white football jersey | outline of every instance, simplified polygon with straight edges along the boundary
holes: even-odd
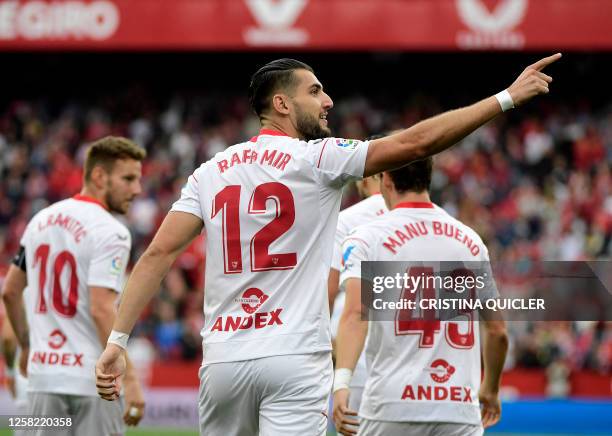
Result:
[[[368,142],[331,138],[307,142],[285,136],[275,131],[262,130],[259,136],[247,142],[232,146],[200,166],[189,179],[172,211],[192,213],[203,221],[207,233],[204,306],[205,324],[202,330],[204,363],[236,361],[276,355],[309,353],[330,350],[331,344],[327,295],[327,279],[331,262],[334,235],[339,211],[342,186],[350,180],[363,177]]]
[[[78,196],[55,203],[36,214],[28,224],[21,241],[26,253],[27,283],[25,303],[30,327],[30,353],[28,367],[28,391],[97,396],[94,373],[95,363],[103,350],[90,310],[89,287],[93,286],[111,289],[119,293],[124,280],[125,269],[129,259],[131,236],[126,227],[117,220],[97,201],[88,197]]]
[[[376,193],[341,211],[339,215],[338,222],[334,242],[334,252],[332,260],[332,268],[340,271],[342,267],[342,244],[347,235],[358,226],[365,224],[388,211],[383,197],[380,193]]]
[[[358,226],[367,223],[388,211],[384,199],[381,194],[377,193],[370,196],[340,212],[334,242],[334,250],[332,260],[332,268],[340,271],[342,267],[342,243],[346,236]],[[340,318],[344,307],[345,295],[341,289],[335,300],[331,320],[331,327],[332,337],[336,337]],[[354,369],[350,387],[352,388],[365,386],[366,374],[365,351],[360,357],[355,369]]]
[[[366,352],[368,375],[359,415],[374,420],[408,422],[445,422],[475,424],[480,422],[478,395],[481,373],[478,325],[467,314],[465,320],[449,321],[435,321],[411,320],[407,310],[397,310],[394,321],[371,321],[369,325]],[[470,228],[431,203],[402,203],[380,218],[358,228],[347,237],[343,243],[344,267],[341,273],[341,284],[350,278],[360,278],[362,261],[431,261],[433,265],[441,261],[488,261],[488,252],[480,237]],[[397,301],[400,297],[399,291],[385,301]],[[496,289],[487,289],[484,293],[496,294]]]

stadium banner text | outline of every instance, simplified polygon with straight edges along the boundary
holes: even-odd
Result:
[[[612,14],[612,2],[605,0],[384,0],[172,0],[17,0],[0,0],[0,50],[234,50],[298,48],[312,50],[606,50],[612,49],[612,35],[609,18]]]

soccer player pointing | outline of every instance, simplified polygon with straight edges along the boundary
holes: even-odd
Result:
[[[206,227],[206,284],[204,304],[203,363],[200,372],[200,431],[205,434],[324,434],[326,426],[325,410],[332,379],[327,282],[343,185],[349,181],[399,167],[444,150],[505,110],[546,93],[552,79],[540,71],[560,57],[559,53],[528,67],[506,91],[469,106],[428,119],[392,136],[367,142],[330,137],[327,117],[334,104],[309,66],[289,58],[268,63],[253,75],[249,91],[252,107],[261,120],[261,133],[249,141],[229,147],[196,169],[129,278],[109,342],[96,365],[98,392],[105,399],[114,400],[119,392],[115,379],[125,371],[124,347],[139,315],[159,287],[160,282],[180,252]]]

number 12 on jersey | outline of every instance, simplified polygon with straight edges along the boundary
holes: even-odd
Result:
[[[273,220],[259,230],[250,240],[250,267],[252,272],[291,269],[297,265],[297,253],[291,253],[273,254],[269,253],[269,246],[291,228],[295,220],[295,208],[293,195],[288,187],[278,182],[269,182],[257,186],[251,195],[247,212],[250,215],[265,214],[268,200],[275,201],[275,216]],[[222,226],[222,239],[225,274],[241,273],[243,269],[240,220],[240,199],[242,187],[238,185],[228,185],[215,195],[212,207],[211,219],[221,212]]]

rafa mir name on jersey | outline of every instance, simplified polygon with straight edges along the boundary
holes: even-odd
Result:
[[[264,150],[260,157],[257,151],[248,148],[241,151],[243,153],[234,152],[229,160],[227,159],[218,160],[217,162],[218,168],[221,173],[237,165],[244,164],[255,164],[271,166],[280,170],[285,170],[286,165],[292,158],[289,153],[281,152],[277,154],[277,150]]]
[[[61,212],[56,215],[52,214],[48,214],[46,222],[38,222],[38,231],[42,231],[50,227],[57,226],[64,229],[73,235],[75,242],[79,243],[81,240],[87,233],[83,225],[77,220],[69,215],[63,215]]]
[[[394,230],[394,235],[389,237],[382,243],[383,247],[395,254],[398,253],[396,249],[402,246],[407,242],[415,238],[428,235],[441,236],[453,239],[465,245],[473,256],[477,256],[480,252],[480,248],[477,243],[460,229],[449,223],[443,223],[438,221],[426,222],[423,221],[418,223],[411,223],[405,224],[402,228]]]

